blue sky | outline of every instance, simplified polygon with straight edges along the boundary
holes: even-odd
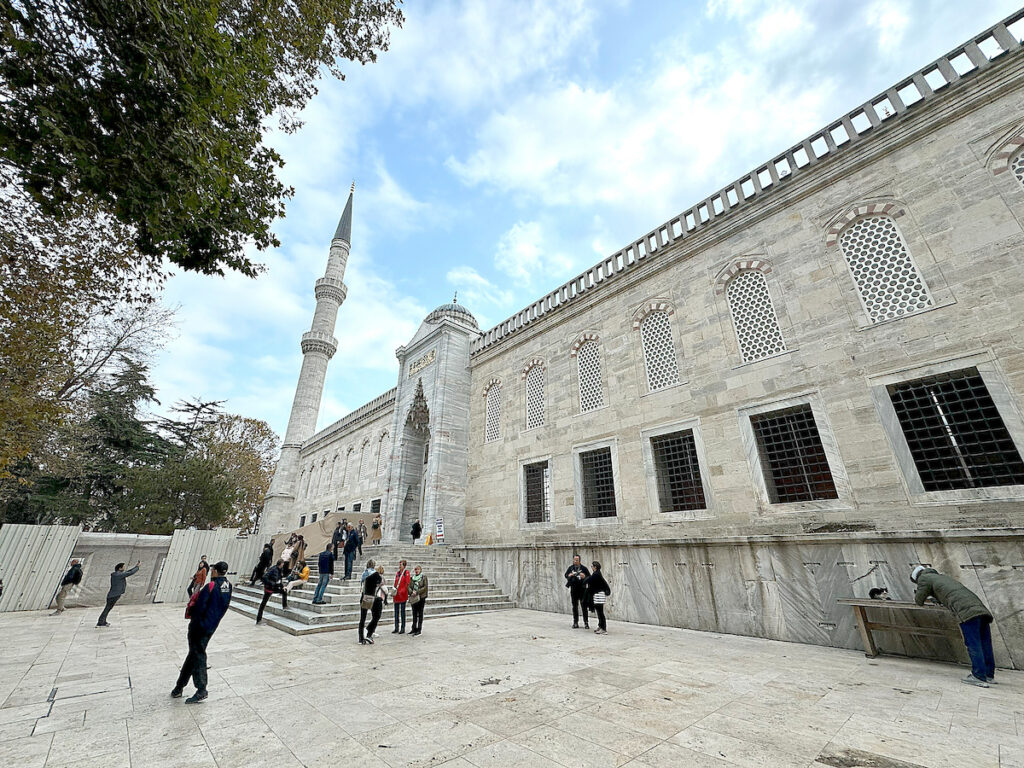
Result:
[[[298,341],[313,317],[313,281],[323,273],[330,241],[352,179],[356,182],[352,251],[346,276],[349,295],[339,314],[336,335],[340,344],[328,374],[319,423],[321,428],[394,385],[398,370],[393,350],[410,338],[425,315],[455,292],[486,329],[561,283],[1010,13],[1018,0],[944,0],[627,2],[406,0],[406,26],[392,32],[391,48],[370,66],[347,65],[345,82],[325,80],[304,113],[305,125],[296,135],[270,137],[287,161],[281,177],[297,191],[276,228],[282,247],[255,256],[268,267],[259,279],[175,275],[166,288],[166,302],[180,307],[174,337],[153,359],[153,379],[165,406],[181,398],[225,399],[227,410],[266,420],[283,435],[301,361]]]

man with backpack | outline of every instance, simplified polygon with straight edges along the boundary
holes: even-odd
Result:
[[[188,631],[188,644],[189,650],[181,669],[175,686],[170,693],[172,698],[182,697],[184,687],[191,678],[196,688],[195,693],[185,703],[197,703],[207,699],[207,657],[206,650],[209,641],[227,610],[232,596],[232,585],[226,578],[228,563],[221,561],[213,565],[213,577],[209,583],[197,591],[194,598],[190,600],[186,615],[190,620]]]
[[[82,575],[82,568],[79,559],[72,559],[69,570],[61,582],[59,591],[56,597],[56,610],[50,615],[60,615],[65,609],[65,601],[68,594],[73,587],[81,583]]]

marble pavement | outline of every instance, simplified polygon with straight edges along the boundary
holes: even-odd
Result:
[[[181,606],[119,606],[107,630],[95,629],[96,609],[76,609],[54,618],[43,612],[0,615],[0,765],[34,768],[310,767],[354,765],[363,768],[445,765],[449,768],[634,766],[900,768],[1024,768],[1024,672],[1000,672],[1000,684],[986,690],[961,685],[962,668],[941,663],[893,658],[868,659],[856,651],[612,621],[608,636],[570,629],[565,615],[517,610],[431,621],[428,613],[422,637],[393,636],[385,617],[376,646],[358,646],[353,631],[296,637],[253,625],[239,614],[229,613],[210,646],[210,700],[191,706],[168,695],[186,648]]]

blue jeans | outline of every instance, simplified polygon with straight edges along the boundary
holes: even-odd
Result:
[[[345,552],[345,579],[351,579],[353,564],[357,553],[354,549],[352,552]]]
[[[973,676],[981,680],[994,678],[995,664],[991,636],[991,618],[985,617],[978,617],[962,623],[960,626],[971,661]]]
[[[321,602],[330,580],[330,574],[320,574],[318,583],[314,595],[313,602]]]

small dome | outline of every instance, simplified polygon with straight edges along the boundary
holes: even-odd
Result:
[[[425,318],[425,322],[430,323],[435,323],[446,317],[459,320],[471,324],[474,328],[478,328],[478,324],[474,316],[464,306],[454,302],[448,303],[440,306],[434,310]]]

